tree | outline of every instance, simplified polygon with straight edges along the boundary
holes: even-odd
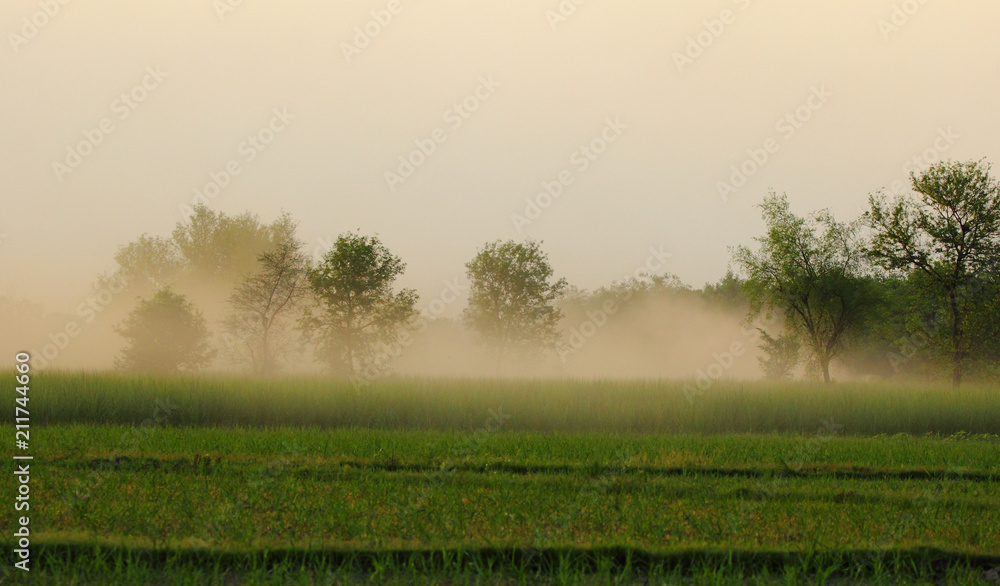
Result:
[[[911,179],[916,198],[898,196],[892,202],[882,193],[870,196],[871,209],[863,217],[875,233],[868,253],[874,261],[889,271],[918,270],[926,279],[928,297],[940,296],[948,309],[948,338],[936,340],[950,356],[953,387],[961,385],[965,361],[973,350],[968,335],[969,308],[979,302],[976,284],[997,268],[1000,249],[1000,185],[990,174],[990,166],[982,162],[941,162],[920,174],[912,173]]]
[[[257,216],[248,212],[235,216],[229,216],[200,204],[193,208],[193,212],[186,223],[178,223],[172,233],[173,241],[183,258],[189,274],[200,281],[233,283],[257,269],[257,258],[263,252],[271,250],[278,244],[294,240],[295,223],[286,212],[270,225],[261,223]]]
[[[798,363],[801,343],[797,336],[792,333],[786,333],[776,339],[763,329],[757,328],[762,337],[762,348],[766,355],[757,359],[766,380],[773,381],[782,381],[788,379],[791,375],[792,371]]]
[[[260,269],[255,273],[246,277],[236,288],[229,300],[232,311],[223,322],[224,330],[236,338],[237,342],[230,349],[231,359],[249,362],[255,374],[268,375],[276,370],[279,359],[287,355],[291,347],[290,333],[287,327],[310,293],[307,271],[309,261],[301,251],[301,243],[295,240],[279,244],[275,250],[262,253],[258,258]]]
[[[318,341],[317,357],[328,364],[333,371],[348,376],[354,376],[367,371],[379,362],[377,352],[392,342],[400,331],[411,323],[415,315],[416,293],[409,288],[393,293],[393,282],[405,271],[405,264],[382,244],[378,238],[347,233],[340,236],[318,266],[308,272],[309,283],[319,302],[319,315],[314,316],[310,310],[301,321],[302,328],[307,337]]]
[[[748,322],[765,312],[768,316],[775,309],[783,314],[786,329],[800,337],[811,353],[814,364],[826,382],[830,382],[829,364],[840,350],[845,333],[864,319],[865,312],[873,303],[866,283],[862,278],[863,258],[857,236],[858,224],[838,223],[828,211],[821,211],[808,218],[800,218],[791,213],[786,196],[771,193],[760,206],[767,229],[767,235],[756,239],[761,246],[757,253],[742,245],[735,250],[734,259],[746,275],[744,288],[750,303]]]
[[[744,291],[743,282],[730,268],[724,277],[714,284],[706,283],[701,292],[701,296],[719,308],[737,311],[746,311],[747,302]]]
[[[921,357],[923,342],[921,337],[911,339],[908,333],[908,324],[919,322],[922,315],[912,296],[910,282],[884,274],[877,274],[863,280],[872,303],[865,315],[865,320],[847,333],[837,360],[857,376],[875,376],[883,378],[899,375],[916,375],[928,362]]]
[[[173,283],[183,269],[183,260],[175,244],[171,239],[143,234],[135,241],[119,247],[114,258],[118,266],[115,274],[111,277],[102,276],[98,278],[97,289],[107,289],[110,283],[116,280],[127,283],[141,293],[159,290]]]
[[[94,287],[95,293],[116,288],[124,282],[135,295],[144,296],[168,286],[173,286],[186,291],[190,289],[217,292],[232,286],[246,275],[256,270],[258,256],[282,243],[294,241],[295,223],[286,212],[271,224],[262,224],[257,216],[249,213],[233,216],[211,210],[202,204],[192,209],[192,214],[187,221],[178,223],[170,237],[154,237],[144,234],[134,241],[119,247],[114,257],[117,267],[112,275],[99,275]],[[198,298],[204,303],[204,294]]]
[[[196,371],[208,365],[214,357],[215,352],[208,343],[208,332],[205,319],[183,295],[176,294],[168,287],[159,291],[150,299],[140,299],[137,306],[115,330],[127,340],[127,346],[115,362],[116,367],[122,370],[156,373],[165,373],[181,371]]]
[[[512,241],[502,242],[498,240],[484,246],[466,266],[471,289],[468,306],[463,313],[463,319],[496,354],[498,366],[505,360],[517,354],[554,347],[558,339],[557,325],[563,314],[554,304],[568,287],[564,278],[552,282],[553,271],[538,242],[530,241],[519,243]]]
[[[994,270],[979,277],[968,286],[969,292],[974,294],[968,296],[969,303],[966,307],[966,320],[963,329],[968,332],[970,352],[969,361],[984,374],[990,376],[996,381],[1000,376],[1000,270]]]

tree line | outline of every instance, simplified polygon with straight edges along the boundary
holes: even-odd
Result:
[[[949,377],[955,387],[968,375],[996,378],[1000,342],[1000,187],[987,163],[946,161],[911,175],[912,193],[890,197],[880,192],[869,197],[869,210],[850,222],[839,221],[826,209],[802,216],[792,213],[787,196],[771,192],[760,206],[766,230],[752,245],[732,248],[732,269],[718,282],[694,291],[669,274],[635,278],[590,292],[576,290],[556,275],[539,241],[498,241],[484,244],[465,266],[470,295],[460,320],[494,356],[498,365],[538,359],[566,345],[560,324],[568,313],[578,315],[615,303],[694,297],[741,314],[760,329],[763,354],[759,364],[765,377],[778,380],[799,373],[831,381],[831,364],[836,360],[858,373],[886,376],[902,373]],[[373,376],[390,368],[392,352],[417,326],[417,292],[394,286],[407,265],[375,236],[345,232],[316,263],[305,254],[294,222],[286,213],[268,225],[250,213],[231,217],[199,205],[187,221],[179,223],[169,238],[144,235],[117,250],[117,273],[100,277],[99,282],[126,277],[140,300],[117,329],[127,344],[115,362],[120,369],[161,372],[200,370],[219,357],[203,314],[174,285],[229,292],[217,302],[226,310],[220,327],[228,340],[221,357],[264,376],[288,367],[294,354],[305,347],[334,374],[345,377]]]

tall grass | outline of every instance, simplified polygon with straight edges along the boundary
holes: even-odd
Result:
[[[983,568],[998,561],[996,556],[966,556],[925,548],[837,552],[688,550],[684,551],[650,552],[631,546],[597,548],[569,547],[545,549],[501,548],[372,551],[363,552],[335,549],[275,549],[244,551],[201,551],[189,549],[153,549],[113,543],[42,543],[37,552],[38,566],[28,577],[13,569],[12,547],[3,548],[0,583],[15,579],[22,584],[207,584],[285,585],[292,584],[480,585],[557,584],[607,585],[692,584],[742,585],[818,584],[919,585],[939,583],[952,585],[983,584]]]
[[[30,393],[33,424],[84,423],[147,424],[156,417],[173,426],[295,426],[335,428],[474,430],[483,427],[488,410],[509,414],[503,429],[541,432],[596,431],[623,433],[816,433],[826,422],[838,426],[839,435],[1000,433],[1000,389],[994,386],[968,385],[957,390],[941,385],[874,383],[800,383],[720,382],[700,395],[686,396],[682,381],[425,379],[385,379],[358,390],[349,382],[316,377],[260,379],[225,376],[148,376],[98,372],[48,372],[35,374]],[[14,379],[9,370],[3,378]]]

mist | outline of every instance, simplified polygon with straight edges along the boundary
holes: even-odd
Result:
[[[561,340],[556,348],[528,359],[498,361],[494,353],[457,317],[433,316],[443,312],[439,303],[422,302],[421,312],[397,342],[379,349],[379,361],[386,367],[369,376],[437,377],[664,378],[754,379],[761,375],[755,358],[760,355],[757,330],[746,325],[744,312],[720,308],[694,296],[674,295],[607,303],[592,310],[571,303],[562,303],[564,315],[559,327]],[[0,296],[0,327],[5,332],[2,352],[29,351],[42,368],[108,370],[126,343],[115,330],[142,297],[124,288],[96,289],[70,313],[50,312],[40,305],[10,296]],[[211,342],[219,353],[208,372],[248,374],[248,364],[230,360],[227,350],[239,342],[220,327],[230,308],[226,301],[229,289],[206,289],[194,283],[172,285],[173,289],[189,298],[206,319],[212,334]],[[311,350],[292,327],[289,335],[294,339],[278,373],[325,373],[325,365],[316,361]],[[454,305],[464,306],[466,300],[455,298]]]
[[[94,289],[98,276],[115,272],[115,252],[144,233],[166,236],[197,202],[231,215],[250,212],[269,222],[285,210],[299,222],[297,234],[314,260],[345,230],[378,235],[408,266],[398,285],[417,290],[425,326],[391,356],[392,371],[405,376],[695,377],[711,368],[725,378],[757,378],[759,347],[742,313],[686,297],[624,304],[602,320],[566,307],[560,347],[534,363],[499,367],[459,320],[466,297],[441,294],[464,277],[464,264],[488,240],[541,240],[558,276],[590,292],[632,275],[660,250],[657,274],[671,274],[693,287],[719,280],[729,268],[731,246],[750,243],[763,230],[757,205],[771,188],[786,193],[799,212],[828,208],[844,220],[858,217],[875,191],[905,192],[909,173],[943,159],[1000,161],[998,94],[1000,53],[993,30],[1000,8],[994,1],[958,4],[905,2],[768,3],[745,0],[616,3],[512,2],[494,5],[369,1],[343,5],[306,1],[278,4],[214,2],[59,4],[48,13],[36,0],[14,0],[0,14],[7,52],[0,64],[3,152],[0,158],[0,280],[2,351],[32,350],[54,368],[108,369],[124,343],[114,330],[144,292]],[[205,316],[218,349],[229,289],[189,283],[177,285]],[[291,369],[320,370],[305,350]],[[212,369],[236,370],[219,358]]]

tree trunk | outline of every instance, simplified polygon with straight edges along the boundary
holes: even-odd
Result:
[[[820,364],[823,377],[825,383],[831,383],[832,381],[830,374],[830,359],[827,357],[821,357],[820,360]]]
[[[346,342],[347,358],[346,363],[348,377],[353,377],[355,373],[353,339],[352,332],[348,329]]]
[[[345,331],[346,335],[346,339],[345,343],[347,356],[347,374],[348,378],[352,378],[355,374],[354,353],[354,312],[353,307],[349,306],[347,312],[346,326]]]
[[[261,358],[262,363],[261,372],[265,377],[271,373],[271,368],[268,344],[268,329],[265,326],[262,337]]]
[[[964,352],[962,348],[963,340],[963,332],[961,326],[961,318],[957,300],[956,292],[953,288],[949,293],[949,299],[952,316],[952,342],[953,346],[952,367],[953,372],[952,381],[953,388],[957,388],[961,385],[963,372]]]
[[[502,373],[502,369],[503,361],[505,356],[506,348],[506,344],[502,340],[497,350],[497,358],[495,366],[495,371],[498,378]]]

